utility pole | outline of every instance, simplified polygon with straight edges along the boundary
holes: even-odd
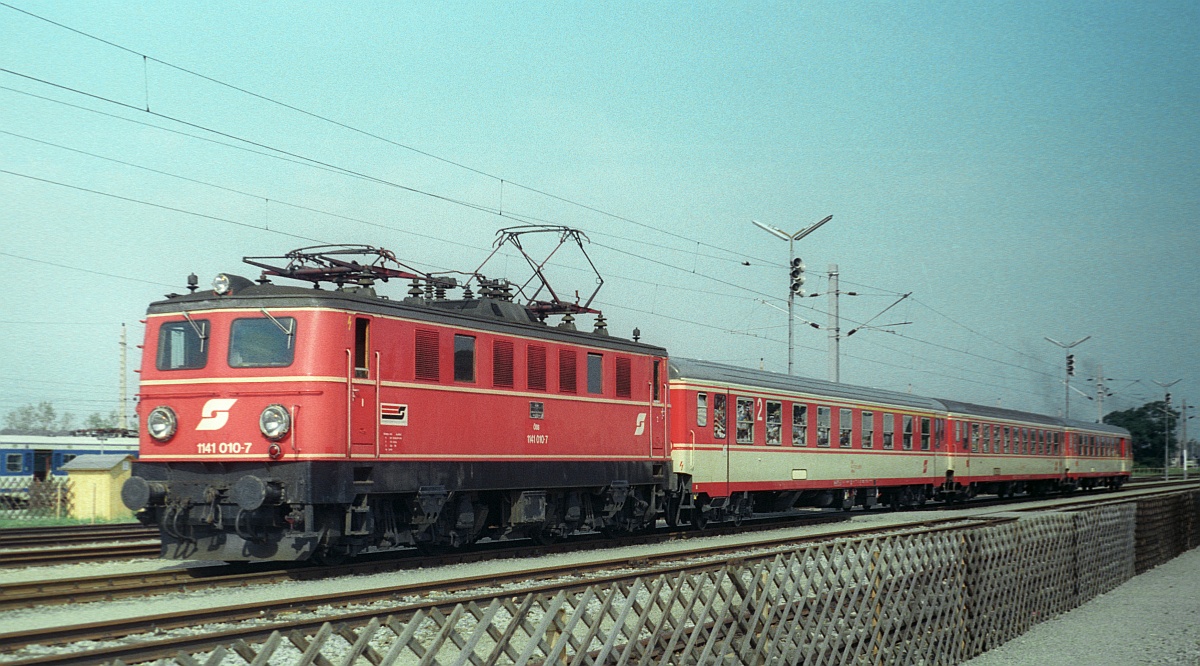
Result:
[[[818,222],[793,234],[789,234],[776,227],[752,220],[753,224],[773,235],[789,242],[789,258],[788,269],[790,278],[788,300],[788,374],[793,375],[794,357],[794,300],[797,295],[804,296],[803,286],[804,282],[804,265],[801,259],[795,255],[795,242],[800,240],[831,220],[833,216],[829,215]]]
[[[840,384],[840,336],[839,301],[839,273],[837,264],[829,264],[829,350],[828,354],[829,374],[829,381]]]
[[[119,404],[120,413],[118,423],[118,427],[123,430],[128,430],[127,409],[127,352],[126,327],[123,322],[121,326],[120,343],[120,380],[119,385],[120,389]]]
[[[1186,397],[1182,400],[1181,415],[1181,426],[1182,430],[1181,439],[1183,477],[1183,479],[1188,481],[1188,473],[1189,441],[1187,437],[1187,423],[1190,418],[1187,411],[1189,408]]]
[[[1098,366],[1096,384],[1096,389],[1097,393],[1096,398],[1098,408],[1097,423],[1103,423],[1103,416],[1104,414],[1103,403],[1107,390],[1104,382],[1106,381],[1103,375],[1102,365]]]
[[[1170,447],[1170,411],[1171,395],[1168,389],[1182,379],[1178,379],[1167,383],[1160,382],[1156,380],[1151,380],[1164,389],[1164,429],[1165,433],[1164,438],[1164,480],[1169,481]]]
[[[1066,372],[1065,381],[1064,419],[1069,419],[1070,385],[1070,377],[1074,375],[1074,355],[1069,351],[1074,347],[1091,338],[1089,335],[1069,344],[1065,344],[1045,336],[1046,340],[1064,349],[1066,353],[1065,366]]]

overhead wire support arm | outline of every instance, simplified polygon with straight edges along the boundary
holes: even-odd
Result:
[[[870,323],[909,297],[913,292],[910,291],[900,296],[897,300],[857,327],[849,331],[846,335],[847,338],[860,330],[876,327],[869,327]],[[894,326],[911,324],[913,322],[896,322],[898,323],[887,324],[882,326]]]

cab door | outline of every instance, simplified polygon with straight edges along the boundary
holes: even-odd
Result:
[[[352,320],[353,334],[352,346],[347,349],[349,390],[348,408],[349,416],[349,456],[357,458],[378,456],[379,380],[379,354],[372,349],[372,316],[354,316]]]

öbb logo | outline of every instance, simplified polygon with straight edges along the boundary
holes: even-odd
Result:
[[[221,399],[217,398],[208,400],[203,407],[201,411],[202,418],[196,427],[196,430],[218,430],[225,426],[229,418],[230,411],[237,399]]]

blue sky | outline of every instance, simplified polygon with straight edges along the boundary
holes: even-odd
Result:
[[[793,231],[833,213],[835,219],[799,244],[809,270],[809,291],[824,294],[827,264],[839,264],[843,288],[863,294],[840,300],[845,330],[869,319],[905,292],[914,294],[874,323],[913,322],[886,330],[863,330],[842,343],[842,381],[1051,413],[1062,409],[1062,352],[1042,338],[1093,338],[1076,348],[1083,392],[1100,368],[1117,394],[1105,406],[1124,409],[1162,395],[1151,380],[1174,381],[1176,401],[1200,390],[1198,163],[1200,143],[1200,7],[1193,3],[1042,2],[579,4],[254,3],[249,5],[14,1],[0,9],[0,166],[0,266],[6,287],[0,302],[0,375],[8,386],[0,411],[41,399],[82,414],[115,408],[119,324],[139,339],[145,304],[183,286],[187,273],[244,272],[241,256],[282,253],[318,241],[374,244],[426,268],[472,270],[487,255],[496,229],[534,218],[585,229],[605,283],[599,297],[614,335],[634,329],[676,354],[786,370],[786,244],[751,226],[752,218]],[[825,378],[827,333],[802,324],[796,330],[796,373]],[[576,258],[555,268],[567,291],[593,288]],[[825,326],[828,300],[803,298],[797,315]],[[502,256],[488,271],[523,280],[518,262]],[[1072,415],[1095,418],[1096,404],[1074,394]],[[264,100],[263,96],[333,120],[357,132]],[[19,9],[113,43],[109,45],[22,13]]]

